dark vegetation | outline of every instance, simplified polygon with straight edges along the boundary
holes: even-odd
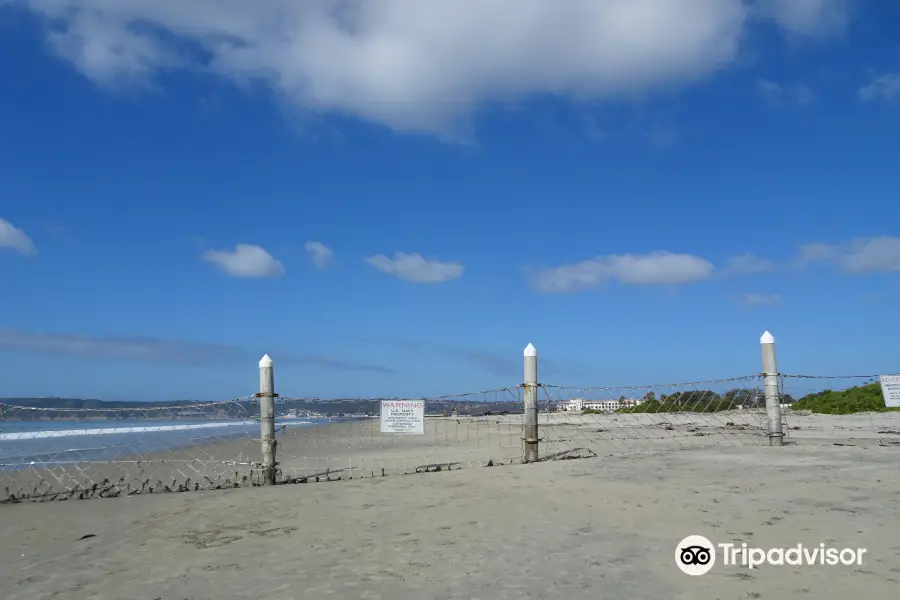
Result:
[[[617,411],[621,413],[690,412],[706,413],[737,409],[741,407],[748,408],[764,407],[765,402],[762,390],[752,389],[737,389],[721,394],[708,390],[700,390],[689,392],[678,392],[668,395],[663,394],[657,399],[652,392],[644,397],[644,403],[634,407],[624,408]],[[792,410],[805,410],[822,414],[849,414],[861,412],[880,412],[896,410],[885,406],[880,383],[874,382],[862,386],[858,386],[839,391],[827,390],[809,394],[796,401],[790,394],[782,394],[781,403],[790,404]]]
[[[742,407],[749,408],[764,406],[765,402],[762,390],[749,388],[738,388],[729,390],[722,394],[709,390],[675,391],[669,394],[661,394],[658,398],[654,392],[650,392],[643,397],[643,403],[635,406],[619,409],[619,413],[691,412],[706,413],[737,409]],[[783,402],[793,402],[791,396],[786,396]]]
[[[895,411],[899,409],[885,406],[880,383],[876,382],[854,387],[841,391],[826,390],[805,396],[792,406],[794,410],[808,410],[815,413],[830,414],[848,414],[860,412],[876,412]]]

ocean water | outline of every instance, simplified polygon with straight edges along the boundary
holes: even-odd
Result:
[[[179,419],[168,421],[132,420],[115,422],[105,421],[74,421],[22,422],[0,421],[0,471],[4,470],[78,462],[121,460],[134,460],[152,453],[206,445],[233,438],[259,439],[260,427],[257,420],[195,420]],[[328,418],[278,421],[277,426],[300,427],[309,426]],[[240,457],[222,457],[221,460],[236,460]]]

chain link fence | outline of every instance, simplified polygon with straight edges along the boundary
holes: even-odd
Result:
[[[832,376],[796,375],[784,374],[781,379],[783,413],[789,418],[788,434],[795,440],[821,441],[827,440],[838,444],[896,446],[900,445],[900,408],[886,406],[878,375]]]
[[[229,488],[262,484],[259,394],[224,402],[136,405],[120,402],[114,407],[65,408],[8,403],[0,405],[0,502],[41,501]],[[382,433],[380,413],[381,399],[326,399],[278,396],[275,401],[276,482],[301,483],[523,463],[524,385],[474,393],[412,399],[425,405],[423,433],[409,434]],[[769,444],[763,377],[756,375],[689,383],[638,386],[592,387],[538,384],[539,460],[559,460],[591,456],[676,450],[714,445],[733,446]],[[778,379],[783,430],[787,444],[824,439],[890,445],[900,441],[900,412],[886,408],[878,382],[870,377],[831,378],[785,374]]]
[[[234,401],[157,406],[138,406],[110,408],[66,408],[0,404],[0,502],[13,502],[24,499],[55,500],[236,487],[253,484],[259,452],[259,423],[248,398]]]
[[[541,396],[546,409],[540,420],[541,441],[545,456],[566,457],[601,453],[605,455],[680,449],[712,445],[740,446],[768,444],[765,401],[761,376],[751,376],[691,383],[617,387],[586,387],[543,385]]]
[[[278,480],[282,482],[299,482],[355,478],[461,469],[476,466],[501,465],[522,461],[521,417],[523,410],[521,389],[514,387],[448,396],[413,399],[424,403],[425,418],[422,434],[382,433],[379,400],[356,400],[356,414],[334,418],[345,405],[332,401],[296,398],[281,398],[289,418],[275,419],[284,427],[277,437]]]

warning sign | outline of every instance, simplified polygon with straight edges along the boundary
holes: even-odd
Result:
[[[884,400],[886,407],[900,407],[900,376],[896,375],[881,375],[880,380]]]
[[[424,419],[425,405],[424,401],[381,401],[381,433],[424,434]]]

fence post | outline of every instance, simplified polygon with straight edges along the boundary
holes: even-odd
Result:
[[[762,360],[765,398],[768,426],[769,446],[782,446],[783,440],[779,386],[779,375],[777,367],[774,336],[767,330],[761,337]]]
[[[276,465],[275,412],[274,403],[275,397],[273,360],[267,354],[259,361],[260,379],[259,403],[260,407],[261,446],[263,469],[263,485],[276,485]]]
[[[537,351],[530,342],[524,351],[524,423],[523,427],[524,455],[524,462],[538,462],[538,448],[539,429],[538,424],[538,386]]]

